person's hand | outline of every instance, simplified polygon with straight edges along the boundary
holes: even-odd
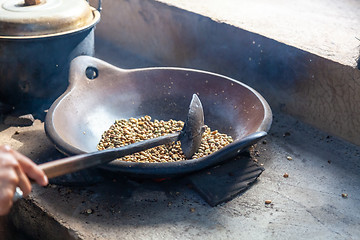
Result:
[[[10,210],[13,204],[13,198],[17,185],[22,191],[24,196],[27,196],[31,191],[31,184],[29,178],[33,179],[35,181],[40,185],[45,186],[48,184],[48,180],[44,172],[31,160],[25,156],[5,145],[6,146],[0,146],[0,215],[6,215]]]

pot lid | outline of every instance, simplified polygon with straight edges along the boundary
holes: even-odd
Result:
[[[83,0],[4,0],[0,0],[0,37],[8,37],[13,38],[26,37],[24,38],[33,37],[48,36],[57,35],[80,30],[96,24],[100,18],[100,13],[89,5],[87,1]]]

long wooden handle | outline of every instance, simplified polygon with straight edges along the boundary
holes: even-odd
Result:
[[[52,178],[84,169],[106,163],[110,162],[118,158],[138,152],[146,150],[157,146],[177,141],[179,136],[180,132],[169,134],[159,137],[138,142],[123,147],[108,149],[104,150],[90,153],[82,154],[61,159],[45,163],[38,166],[44,171],[48,178]]]

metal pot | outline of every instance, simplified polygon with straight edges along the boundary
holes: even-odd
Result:
[[[94,56],[94,29],[100,18],[101,0],[98,9],[91,7],[88,2],[81,0],[25,0],[0,0],[0,101],[21,108],[35,108],[46,104],[50,105],[68,86],[68,74],[70,61],[74,58],[81,55]]]

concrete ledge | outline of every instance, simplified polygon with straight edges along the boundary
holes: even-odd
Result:
[[[322,57],[345,65],[355,67],[357,63],[360,53],[360,6],[359,2],[351,0],[338,1],[320,0],[314,2],[310,0],[294,1],[271,0],[273,1],[261,0],[250,1],[242,0],[225,0],[221,1],[213,0],[201,0],[197,1],[187,0],[157,0],[157,1],[205,16],[209,17],[215,21],[225,23],[275,40],[290,46],[298,48]]]
[[[29,199],[23,199],[16,203],[11,212],[12,221],[15,226],[22,231],[26,233],[34,239],[40,239],[63,240],[65,239],[70,240],[77,240],[81,238],[78,235],[73,229],[66,227],[56,219],[49,214],[47,209],[42,208],[42,206],[37,203],[35,198]]]
[[[218,14],[213,18],[214,10],[209,11],[210,5],[216,1],[206,2],[202,1],[194,6],[187,1],[157,1],[126,0],[122,1],[105,1],[103,5],[102,19],[96,30],[96,37],[105,39],[113,45],[121,47],[164,66],[177,66],[201,69],[226,75],[249,85],[257,90],[267,99],[274,110],[280,110],[333,135],[338,136],[353,143],[360,145],[360,108],[360,94],[360,71],[354,67],[359,53],[355,46],[359,42],[355,37],[355,32],[359,33],[359,16],[349,13],[354,24],[348,40],[352,48],[340,51],[348,57],[341,57],[335,53],[327,54],[330,50],[317,55],[311,52],[318,52],[319,48],[303,40],[308,28],[310,37],[317,30],[307,26],[307,21],[302,23],[302,31],[291,37],[303,43],[293,46],[280,42],[285,37],[280,34],[271,38],[257,33],[265,29],[247,31],[242,28],[245,24],[233,15],[227,16],[225,22],[225,10],[230,10],[232,1],[221,2],[225,9],[218,5]],[[349,1],[349,5],[343,4],[343,9],[359,9],[359,3]],[[321,11],[319,3],[326,5],[325,1],[320,1],[316,6],[320,16],[325,13]],[[210,16],[201,15],[178,7],[199,11]],[[339,24],[349,24],[350,20],[341,18]],[[246,12],[246,6],[243,2],[240,14]],[[339,50],[337,42],[331,49],[335,51]],[[327,23],[319,19],[320,24],[317,29]],[[305,2],[301,9],[311,8]],[[278,27],[269,32],[274,35]],[[291,6],[293,13],[297,9]],[[277,26],[279,20],[272,25]],[[250,12],[255,10],[249,7]],[[310,47],[313,51],[307,51]],[[344,14],[343,10],[339,12]]]

